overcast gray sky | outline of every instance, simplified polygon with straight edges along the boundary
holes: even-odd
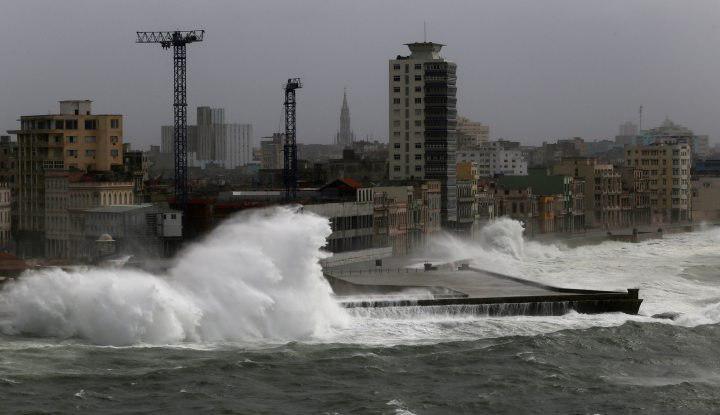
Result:
[[[602,138],[615,136],[618,124],[637,118],[638,105],[645,105],[646,125],[656,125],[666,116],[714,139],[720,134],[718,111],[720,62],[719,0],[495,0],[475,1],[304,0],[300,1],[156,0],[4,0],[0,14],[0,129],[16,128],[18,115],[56,112],[58,99],[93,99],[95,113],[121,113],[126,116],[125,139],[143,148],[160,141],[160,125],[171,123],[171,53],[153,45],[134,45],[136,30],[206,29],[206,41],[189,46],[189,112],[194,123],[194,108],[199,105],[226,107],[226,120],[253,123],[256,137],[271,134],[280,123],[283,79],[301,75],[306,86],[298,94],[298,137],[301,142],[330,143],[337,128],[343,87],[348,86],[353,127],[357,135],[387,139],[387,59],[407,52],[404,43],[423,40],[423,21],[427,21],[428,40],[446,44],[443,55],[458,64],[459,114],[490,124],[492,137],[512,138],[531,143],[572,136]]]

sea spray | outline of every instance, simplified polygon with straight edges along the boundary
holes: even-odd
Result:
[[[324,279],[318,260],[326,255],[321,249],[331,231],[326,219],[308,213],[300,214],[286,207],[243,213],[225,221],[203,241],[188,248],[165,276],[159,276],[136,270],[91,268],[68,271],[55,268],[28,272],[15,282],[8,283],[0,294],[0,314],[4,316],[0,329],[4,333],[66,338],[79,337],[96,344],[127,345],[140,343],[169,344],[185,341],[206,342],[240,341],[255,342],[280,342],[322,336],[335,327],[345,325],[346,315],[332,298],[330,287]]]
[[[506,217],[502,217],[488,223],[472,238],[464,238],[449,234],[444,234],[431,239],[426,257],[432,258],[439,262],[452,262],[462,260],[469,260],[473,265],[490,271],[513,274],[519,272],[518,264],[528,258],[542,258],[551,257],[560,251],[560,247],[553,244],[544,244],[525,240],[523,236],[524,228],[521,222]]]

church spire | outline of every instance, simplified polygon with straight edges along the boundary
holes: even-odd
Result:
[[[354,140],[354,134],[352,131],[350,123],[350,112],[347,100],[347,88],[344,88],[342,105],[340,113],[340,129],[336,136],[336,140],[335,144],[343,148],[351,147]]]

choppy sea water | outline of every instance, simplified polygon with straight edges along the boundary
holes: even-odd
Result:
[[[325,298],[312,283],[298,283],[292,292],[301,300],[277,311],[273,301],[288,298],[278,287],[296,274],[272,251],[262,251],[277,270],[261,278],[225,281],[195,286],[179,274],[197,272],[187,262],[163,277],[122,274],[123,270],[87,271],[74,275],[44,275],[37,281],[70,280],[82,287],[74,295],[58,292],[60,285],[51,285],[39,299],[28,294],[28,288],[46,288],[40,281],[25,287],[6,287],[0,295],[0,311],[4,317],[0,339],[0,413],[267,413],[308,414],[607,413],[719,413],[720,405],[720,229],[710,229],[637,244],[609,243],[573,248],[522,241],[516,222],[500,221],[486,228],[478,243],[448,239],[437,241],[434,253],[439,259],[473,258],[475,265],[561,286],[606,289],[638,288],[645,301],[637,317],[620,314],[585,315],[573,313],[558,317],[488,317],[457,314],[447,310],[424,311],[410,308],[344,311],[325,304]],[[319,224],[282,212],[268,218],[245,218],[239,222],[237,234],[222,235],[223,245],[264,223],[288,220],[302,233]],[[226,278],[246,274],[241,267],[217,267],[223,255],[201,268]],[[292,242],[269,241],[267,246],[297,254]],[[650,317],[657,313],[679,313],[675,321]],[[129,288],[117,279],[125,277],[136,283]],[[304,276],[318,271],[310,266],[299,271]],[[167,287],[148,278],[170,280]],[[261,267],[248,264],[246,268],[257,274]],[[92,295],[97,301],[84,300],[76,295]],[[256,256],[253,250],[244,260],[249,263]],[[315,244],[322,244],[323,227]],[[105,328],[123,336],[104,334]],[[185,255],[198,261],[193,251]],[[227,296],[236,303],[222,303]],[[204,246],[216,247],[210,239]]]

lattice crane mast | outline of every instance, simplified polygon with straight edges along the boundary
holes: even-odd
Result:
[[[163,49],[173,48],[173,96],[174,128],[173,132],[175,169],[175,188],[176,200],[185,217],[187,216],[188,188],[187,143],[187,69],[186,44],[203,41],[204,35],[204,30],[193,30],[191,31],[169,31],[137,32],[137,38],[136,43],[159,43]]]
[[[296,140],[296,89],[302,88],[302,84],[300,78],[290,78],[284,86],[285,96],[284,108],[285,110],[285,139],[283,148],[284,156],[284,160],[283,177],[285,189],[285,197],[288,202],[297,198],[298,180],[297,145]]]

